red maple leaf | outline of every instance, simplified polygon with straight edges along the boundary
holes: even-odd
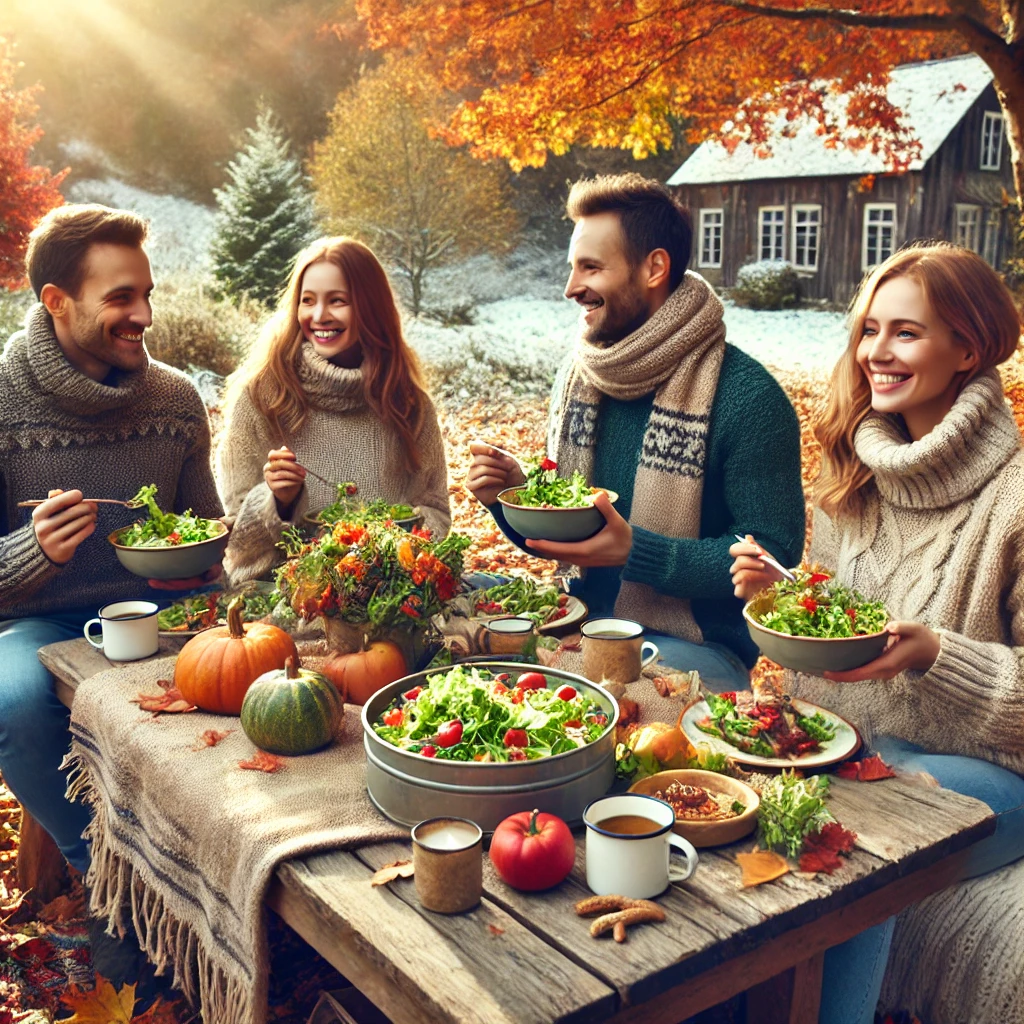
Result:
[[[174,686],[172,680],[160,679],[156,684],[161,688],[162,692],[158,694],[140,694],[130,701],[138,704],[141,710],[150,712],[155,716],[161,713],[174,713],[197,711],[197,707],[184,698],[179,689]]]
[[[235,730],[228,730],[220,731],[212,729],[207,729],[198,736],[195,744],[192,749],[196,751],[215,746]]]
[[[239,761],[239,767],[243,769],[259,771],[267,773],[273,773],[283,768],[285,764],[284,760],[279,756],[258,749],[251,759]]]
[[[837,822],[829,822],[817,833],[813,833],[805,837],[803,851],[799,862],[801,871],[831,873],[843,865],[841,854],[848,854],[853,851],[857,835],[845,829]]]

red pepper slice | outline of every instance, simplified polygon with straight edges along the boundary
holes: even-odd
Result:
[[[819,573],[814,573],[809,577],[808,584],[812,585],[830,580],[831,578],[830,574],[817,572]]]

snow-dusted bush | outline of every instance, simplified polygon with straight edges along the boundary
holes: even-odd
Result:
[[[201,368],[225,376],[236,367],[255,337],[262,319],[268,315],[267,309],[254,300],[243,300],[238,304],[211,295],[209,287],[200,278],[181,276],[160,285],[153,295],[154,319],[153,326],[147,333],[147,347],[153,357],[182,369]]]
[[[799,280],[795,269],[790,262],[782,260],[761,260],[741,267],[730,293],[734,301],[758,310],[778,310],[797,304],[799,297]]]
[[[0,349],[11,335],[22,328],[25,315],[34,298],[32,291],[28,289],[12,292],[0,288]]]

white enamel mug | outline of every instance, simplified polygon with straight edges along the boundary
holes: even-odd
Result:
[[[667,802],[642,794],[623,794],[599,798],[587,806],[582,816],[586,829],[586,877],[588,886],[597,896],[614,894],[639,899],[651,898],[663,892],[670,882],[684,881],[691,876],[698,863],[697,850],[686,840],[672,832],[676,813]],[[613,832],[601,827],[602,823],[619,816],[639,816],[652,822],[652,830],[636,834]],[[683,864],[670,864],[670,855],[674,847],[686,858]]]
[[[111,661],[127,661],[138,660],[156,654],[159,648],[158,607],[153,601],[131,600],[109,604],[99,610],[98,618],[91,619],[84,625],[84,634],[86,639]],[[102,641],[97,641],[90,630],[97,622],[101,627]]]

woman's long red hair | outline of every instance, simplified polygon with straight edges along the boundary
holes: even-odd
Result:
[[[896,277],[908,276],[919,284],[937,317],[948,326],[957,340],[976,355],[974,367],[960,382],[960,389],[972,378],[1011,358],[1021,340],[1021,320],[1008,289],[993,269],[977,253],[946,242],[923,242],[899,250],[872,271],[863,281],[850,307],[848,347],[833,371],[826,405],[814,427],[814,434],[822,447],[822,467],[815,486],[815,502],[831,516],[855,515],[863,509],[864,489],[871,481],[873,473],[857,456],[853,442],[858,427],[871,410],[871,388],[857,361],[857,354],[869,308],[880,285]]]
[[[268,322],[249,356],[229,382],[227,406],[230,410],[239,392],[247,391],[256,409],[267,419],[273,435],[284,442],[299,431],[308,417],[309,405],[298,375],[303,340],[297,317],[304,273],[313,264],[330,261],[342,271],[348,287],[352,315],[351,330],[363,350],[362,370],[366,403],[376,416],[393,428],[400,439],[408,472],[415,472],[421,464],[416,444],[428,399],[418,359],[404,338],[399,311],[386,273],[371,250],[356,239],[337,237],[318,240],[297,255],[292,273],[272,319]]]

